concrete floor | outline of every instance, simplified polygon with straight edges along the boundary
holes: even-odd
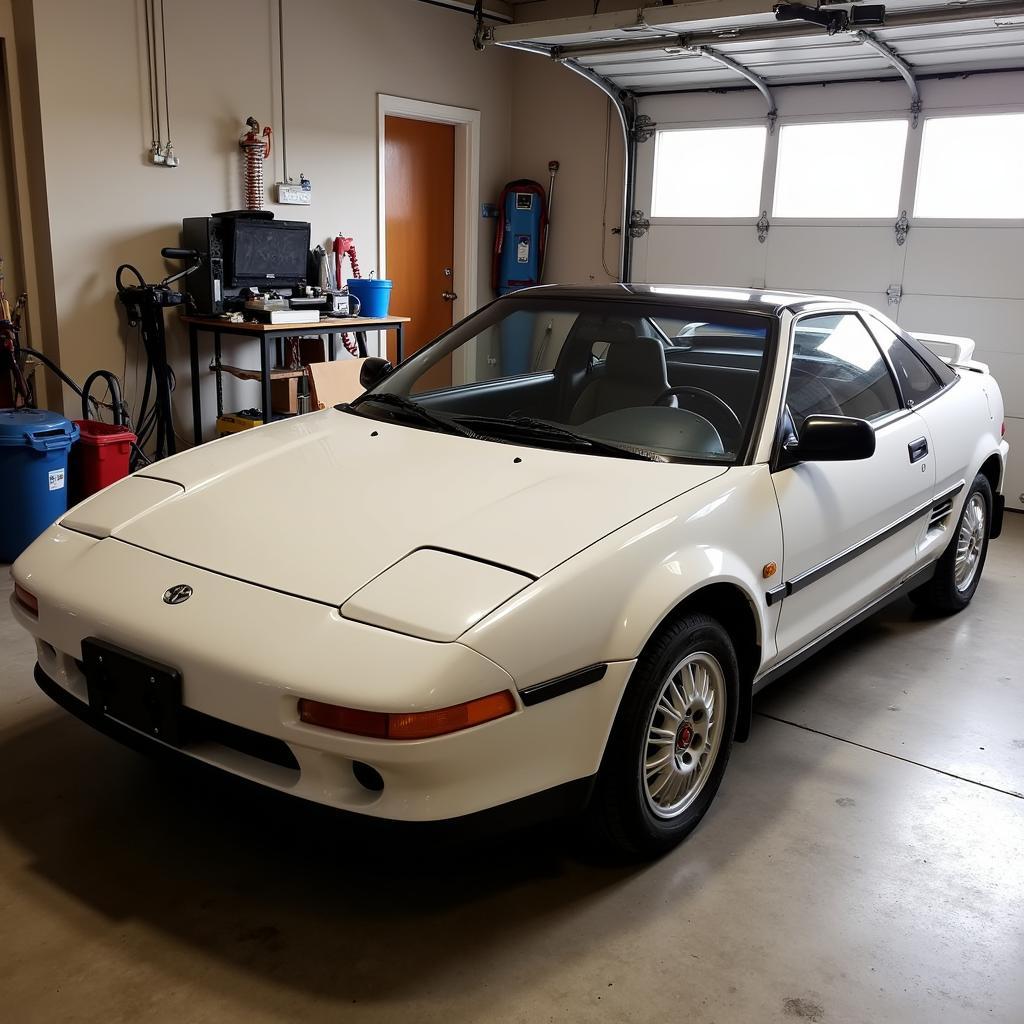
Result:
[[[100,737],[50,704],[31,682],[32,649],[1,603],[0,625],[0,1021],[49,1022],[489,1021],[684,1021],[698,1024],[1024,1022],[1024,516],[1010,516],[1004,538],[993,545],[982,588],[969,611],[951,620],[921,620],[903,603],[875,617],[759,698],[752,739],[736,748],[720,797],[699,830],[655,865],[622,867],[597,860],[565,828],[536,831],[448,852],[403,841],[386,851],[316,810],[224,785],[174,775]]]

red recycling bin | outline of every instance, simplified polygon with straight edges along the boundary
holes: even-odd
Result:
[[[123,427],[92,420],[75,420],[75,424],[80,428],[80,441],[73,449],[70,470],[70,504],[78,503],[98,491],[128,475],[131,446],[136,440],[136,435]]]

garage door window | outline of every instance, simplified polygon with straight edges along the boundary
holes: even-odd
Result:
[[[798,430],[806,417],[813,414],[850,416],[874,421],[899,410],[900,404],[893,380],[877,345],[859,318],[851,314],[831,314],[800,320],[796,328],[787,404]]]
[[[1024,173],[1024,113],[930,118],[925,119],[914,213],[916,217],[929,218],[1001,219],[1024,218],[1024,189],[1021,184]]]
[[[766,135],[765,126],[732,127],[662,131],[657,133],[652,210],[653,217],[686,218],[733,217],[737,218],[758,217]]]
[[[907,130],[906,120],[875,120],[869,121],[786,125],[781,129],[773,210],[775,216],[793,218],[886,218],[896,216],[898,212]]]

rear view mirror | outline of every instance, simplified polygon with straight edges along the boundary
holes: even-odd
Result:
[[[789,442],[785,447],[787,456],[794,460],[811,462],[864,460],[871,457],[875,451],[875,436],[873,428],[867,421],[850,417],[826,415],[811,415],[804,421],[795,444]]]
[[[360,384],[364,389],[369,390],[381,382],[393,371],[394,367],[387,359],[378,357],[368,357],[363,362],[360,372]]]

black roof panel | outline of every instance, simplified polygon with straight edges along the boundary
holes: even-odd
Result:
[[[823,303],[842,308],[857,308],[859,304],[839,298],[783,290],[706,286],[686,286],[667,284],[569,284],[565,285],[541,285],[512,292],[518,298],[594,299],[648,301],[660,304],[735,310],[751,313],[778,314],[785,310],[796,312],[805,307]]]

